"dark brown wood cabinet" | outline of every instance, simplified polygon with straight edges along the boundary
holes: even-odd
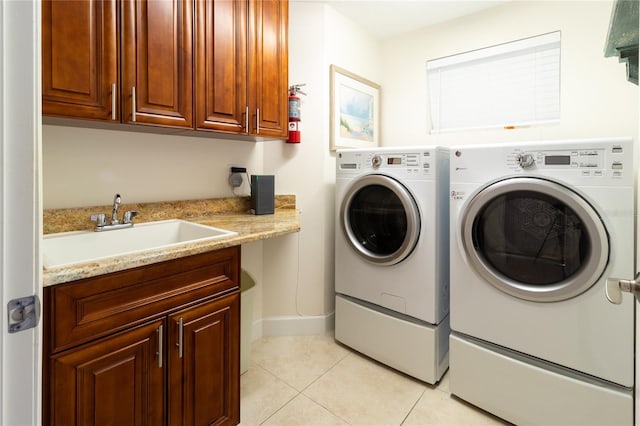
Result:
[[[261,0],[233,1],[226,0],[212,2],[196,1],[196,76],[195,80],[196,94],[196,128],[251,135],[259,137],[286,138],[288,133],[288,95],[288,2],[284,0]]]
[[[240,248],[233,247],[45,288],[44,293],[43,425],[143,424],[156,425],[234,425],[239,423]]]
[[[262,138],[286,138],[288,133],[288,0],[163,0],[92,0],[69,1],[43,0],[42,14],[43,32],[43,115],[98,120],[108,122],[195,129]]]
[[[191,2],[137,0],[133,1],[97,0],[66,1],[46,0],[42,2],[43,115],[163,126],[193,128],[193,83],[192,32],[193,8]]]
[[[165,412],[164,396],[166,391],[163,367],[158,365],[159,355],[157,350],[164,321],[158,320],[121,333],[54,355],[50,358],[51,404],[51,414],[44,424],[59,425],[91,425],[95,424],[136,425],[146,424],[159,425],[164,424]]]
[[[71,117],[120,122],[120,101],[118,95],[120,86],[119,73],[119,9],[117,0],[73,1],[62,1],[44,0],[42,5],[42,110],[44,115]]]
[[[249,106],[251,113],[255,112],[255,127],[251,127],[250,132],[259,136],[287,138],[288,134],[288,20],[288,2],[277,0],[249,0],[250,23],[249,30],[249,91],[250,95]]]
[[[121,3],[122,10],[122,66],[121,70],[122,84],[121,94],[124,123],[147,124],[175,127],[193,128],[193,60],[192,56],[193,44],[193,4],[188,1],[126,0]]]
[[[234,395],[239,395],[239,370],[229,368],[228,363],[229,358],[239,359],[238,345],[234,344],[234,340],[239,334],[239,322],[235,320],[239,315],[239,296],[236,294],[215,300],[172,314],[169,320],[168,348],[177,348],[169,351],[168,357],[169,379],[169,425],[194,425],[235,424],[239,420]]]
[[[196,128],[202,130],[212,130],[238,134],[248,133],[249,120],[247,94],[247,44],[248,4],[247,0],[235,1],[195,1],[196,14],[195,61],[196,65],[195,76],[196,93],[195,98]]]

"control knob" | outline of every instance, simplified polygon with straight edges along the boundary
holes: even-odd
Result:
[[[378,169],[382,163],[382,160],[380,156],[379,155],[375,155],[372,159],[372,166],[374,169]]]
[[[527,168],[532,167],[535,163],[534,155],[526,153],[522,153],[518,155],[516,159],[519,165],[523,168]]]

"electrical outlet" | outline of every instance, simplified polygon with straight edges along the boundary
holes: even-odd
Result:
[[[230,173],[228,179],[229,185],[234,189],[242,186],[244,181],[244,176],[246,173],[246,168],[239,166],[229,165]]]

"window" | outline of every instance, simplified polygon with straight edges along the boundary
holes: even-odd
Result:
[[[432,133],[459,130],[490,128],[506,128],[558,122],[560,117],[560,31],[438,59],[427,61],[427,73],[431,114]]]

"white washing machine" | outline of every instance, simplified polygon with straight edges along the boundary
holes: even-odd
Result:
[[[449,303],[448,273],[449,231],[448,193],[449,165],[449,150],[441,147],[388,148],[337,150],[336,193],[335,283],[336,290],[335,337],[339,341],[383,363],[428,383],[436,383],[448,367]]]
[[[634,348],[634,302],[626,297],[621,306],[609,303],[605,293],[606,278],[634,276],[634,190],[633,145],[631,138],[603,139],[453,147],[451,157],[450,207],[451,211],[451,292],[450,385],[452,393],[507,420],[519,424],[633,424]]]

